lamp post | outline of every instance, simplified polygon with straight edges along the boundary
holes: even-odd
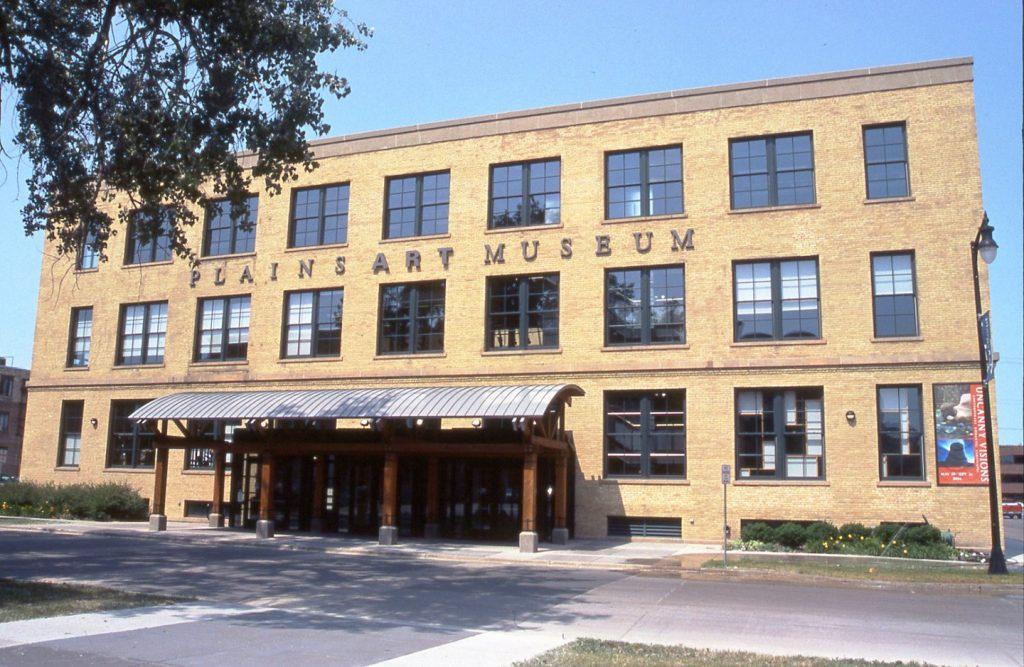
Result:
[[[995,259],[998,247],[993,238],[993,229],[985,213],[975,239],[971,244],[977,330],[979,347],[979,360],[982,378],[982,388],[986,437],[986,451],[989,464],[989,502],[992,545],[988,571],[991,575],[1008,573],[1004,555],[1001,544],[1001,533],[999,520],[998,481],[996,477],[996,458],[992,425],[989,386],[990,375],[987,363],[985,334],[982,325],[982,307],[978,256],[987,264],[991,264]]]

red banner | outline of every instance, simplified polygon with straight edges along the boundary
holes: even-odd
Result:
[[[939,485],[964,485],[968,486],[987,485],[989,481],[989,462],[987,456],[987,421],[984,409],[983,388],[982,384],[943,384],[932,386],[935,412],[936,458]]]

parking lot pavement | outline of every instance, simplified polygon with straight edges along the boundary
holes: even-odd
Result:
[[[1004,518],[1004,532],[1005,554],[1008,559],[1019,555],[1024,554],[1024,519],[1010,519]]]

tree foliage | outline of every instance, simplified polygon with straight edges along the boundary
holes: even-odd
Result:
[[[126,225],[133,210],[141,213],[140,240],[147,241],[157,234],[161,207],[170,206],[173,214],[171,246],[179,256],[195,259],[183,232],[197,220],[207,197],[229,197],[234,215],[244,215],[246,193],[253,179],[263,179],[268,191],[280,193],[281,184],[316,166],[305,136],[329,133],[323,114],[324,92],[342,98],[351,90],[345,77],[321,69],[316,58],[342,48],[364,49],[372,31],[325,0],[86,0],[0,0],[0,86],[4,102],[13,103],[16,123],[15,145],[31,163],[23,221],[27,235],[43,229],[61,254],[78,252],[86,240],[102,254],[110,236]],[[105,206],[116,192],[128,197],[129,206]]]

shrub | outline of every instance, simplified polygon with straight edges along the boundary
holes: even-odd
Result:
[[[839,529],[839,534],[845,536],[849,539],[863,537],[867,538],[873,534],[871,530],[862,524],[858,523],[845,523]]]
[[[838,537],[839,533],[835,526],[829,522],[821,521],[811,523],[805,529],[805,533],[806,537],[805,544],[810,544],[819,543]]]
[[[743,524],[741,528],[741,539],[744,541],[753,541],[765,543],[770,543],[775,541],[775,529],[763,522],[750,522],[752,523]]]
[[[880,540],[884,545],[891,541],[894,536],[901,529],[901,524],[887,522],[883,522],[874,528],[871,534]]]
[[[0,485],[0,513],[27,516],[100,520],[144,520],[148,513],[148,504],[137,491],[125,484],[114,483],[57,485],[25,482]]]
[[[908,528],[901,537],[906,542],[921,545],[927,545],[938,544],[943,542],[941,531],[930,525],[920,525]]]
[[[794,549],[801,547],[807,542],[807,530],[804,526],[791,522],[787,522],[777,527],[774,531],[774,541],[784,546]]]

